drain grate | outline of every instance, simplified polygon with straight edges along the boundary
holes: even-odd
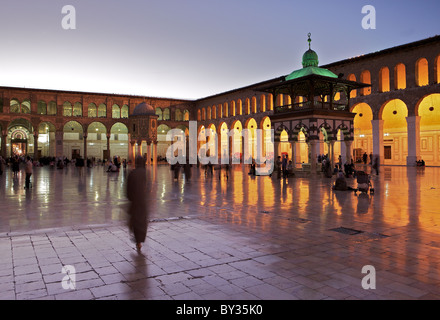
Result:
[[[364,232],[364,231],[353,229],[351,228],[340,227],[336,228],[330,229],[328,230],[333,231],[343,234],[350,235],[354,235],[359,234]]]

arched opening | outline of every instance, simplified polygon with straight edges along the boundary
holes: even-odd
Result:
[[[97,116],[97,107],[94,103],[90,103],[88,106],[88,117],[91,118],[96,118]]]
[[[236,114],[236,105],[235,101],[231,101],[230,106],[230,114],[231,116],[235,116]]]
[[[73,113],[72,114],[73,109],[72,111],[72,106],[70,102],[68,101],[67,101],[63,103],[63,116],[66,117],[71,117]]]
[[[250,159],[256,159],[257,155],[257,136],[256,138],[257,123],[255,119],[251,118],[246,121],[246,125],[245,126],[248,131],[248,136],[247,145],[245,142],[244,147],[248,146],[247,147],[247,150],[249,155],[249,159],[243,159],[249,161],[246,163],[250,163],[253,161]],[[242,153],[246,154],[246,151]]]
[[[162,124],[157,127],[157,142],[158,140],[157,147],[157,154],[160,160],[165,160],[166,158],[166,153],[168,148],[171,144],[171,141],[166,141],[166,136],[168,132],[171,128],[167,125],[166,124]]]
[[[212,111],[211,113],[211,108],[212,107],[208,106],[207,111],[207,116],[206,120],[211,120],[211,115]]]
[[[47,114],[50,115],[57,115],[57,105],[55,101],[50,101],[47,108]]]
[[[163,120],[170,120],[170,110],[169,108],[165,108],[163,111]]]
[[[223,108],[222,104],[219,104],[217,107],[217,118],[220,119],[223,117]]]
[[[8,130],[6,142],[7,154],[8,157],[13,156],[24,156],[28,155],[32,157],[34,156],[34,138],[33,134],[34,130],[31,124],[28,120],[22,119],[15,119],[8,125]]]
[[[190,119],[190,114],[189,110],[185,109],[183,112],[183,121],[189,121]]]
[[[201,121],[202,120],[201,115],[201,111],[199,108],[197,111],[197,121]]]
[[[260,96],[260,112],[266,112],[266,97],[264,94]]]
[[[18,100],[16,99],[11,99],[10,102],[10,112],[13,113],[20,113],[20,104]]]
[[[123,118],[127,119],[129,116],[129,109],[128,105],[123,105],[121,109],[121,118]]]
[[[175,112],[175,121],[183,121],[183,115],[181,110],[180,109],[176,109]]]
[[[406,104],[397,98],[386,103],[383,107],[381,113],[381,119],[384,120],[383,126],[384,138],[383,136],[384,146],[384,164],[401,165],[406,165],[406,160],[408,153],[407,148],[408,144],[407,137],[407,123],[406,118],[408,115],[408,110]]]
[[[351,74],[347,76],[347,80],[356,82],[356,76],[353,74]],[[350,98],[355,98],[357,95],[357,90],[353,89],[355,90],[351,90],[350,94]]]
[[[21,104],[21,113],[28,114],[32,113],[31,112],[31,104],[30,100],[24,100]]]
[[[38,101],[37,106],[37,114],[44,115],[48,114],[47,113],[47,105],[45,101],[40,101],[42,100]]]
[[[371,84],[371,75],[369,71],[367,70],[363,70],[360,76],[360,82],[367,84]],[[363,96],[372,94],[371,93],[371,87],[361,88],[361,95]]]
[[[236,119],[231,126],[230,130],[232,131],[231,136],[232,134],[232,140],[231,153],[232,161],[236,163],[240,161],[241,161],[243,153],[242,146],[242,129],[243,129],[241,121],[237,120]]]
[[[158,120],[163,120],[163,116],[162,109],[158,107],[156,108],[155,109],[155,113],[158,117]]]
[[[207,120],[206,119],[206,109],[204,108],[202,108],[201,119],[203,121]]]
[[[106,159],[108,160],[110,150],[107,149],[107,129],[103,123],[99,122],[92,122],[87,129],[87,158],[92,158],[105,160]]]
[[[440,131],[438,130],[440,127],[440,94],[432,94],[423,98],[418,104],[417,113],[420,117],[420,157],[425,161],[426,165],[440,166]]]
[[[420,58],[416,63],[416,68],[415,72],[416,76],[416,85],[419,86],[425,86],[429,84],[429,72],[428,63],[427,59],[424,58]]]
[[[236,105],[236,115],[242,115],[242,100],[240,99],[238,99]]]
[[[111,127],[110,134],[110,157],[113,158],[116,156],[120,157],[122,161],[122,159],[128,159],[128,151],[129,147],[128,136],[128,129],[126,125],[122,123],[118,122]]]
[[[45,157],[53,157],[56,155],[55,144],[55,136],[56,128],[52,123],[48,122],[42,122],[38,127],[38,158]]]
[[[76,102],[73,106],[73,116],[76,117],[82,117],[82,104],[78,102]]]
[[[82,126],[79,122],[75,121],[69,121],[64,125],[63,130],[63,154],[67,157],[71,159],[75,159],[79,157],[84,157],[84,145],[83,141],[84,137],[84,131]]]
[[[379,91],[382,92],[386,92],[390,91],[390,79],[389,68],[387,67],[382,67],[379,72]]]
[[[107,116],[107,108],[105,104],[100,104],[98,108],[98,118],[106,118]]]
[[[219,141],[218,141],[220,148],[220,155],[221,159],[227,159],[230,157],[229,142],[229,136],[228,134],[229,132],[227,124],[224,122],[220,124],[219,131]]]
[[[120,119],[121,117],[121,111],[119,105],[115,104],[113,104],[112,107],[112,118],[115,119]]]
[[[440,55],[438,55],[435,60],[435,68],[434,66],[435,78],[436,78],[435,81],[437,84],[440,83]]]
[[[404,64],[402,63],[400,63],[396,65],[394,69],[394,75],[395,89],[398,90],[402,89],[406,89],[406,68]]]
[[[371,107],[365,103],[359,103],[354,106],[351,112],[356,113],[353,124],[354,130],[353,134],[354,138],[353,145],[352,144],[353,152],[353,158],[354,162],[361,162],[363,154],[365,153],[369,154],[373,152],[373,146],[372,125],[373,115]]]
[[[229,106],[227,102],[226,102],[224,103],[223,104],[223,117],[228,117],[229,115]]]
[[[216,119],[217,115],[217,109],[215,105],[213,105],[211,109],[211,119]]]

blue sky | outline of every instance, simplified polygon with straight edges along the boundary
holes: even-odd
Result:
[[[124,0],[18,0],[10,1],[0,0],[0,86],[7,86],[142,95],[160,97],[196,99],[288,74],[292,71],[301,68],[301,56],[307,49],[307,33],[312,32],[312,48],[318,53],[321,65],[407,43],[440,34],[440,0],[407,1],[387,0],[376,1],[370,0],[301,1],[285,0],[220,0]],[[76,30],[63,30],[61,23],[64,16],[61,12],[64,5],[73,5],[76,10]],[[364,5],[373,5],[376,10],[376,30],[363,30],[361,23],[364,16],[361,11]]]

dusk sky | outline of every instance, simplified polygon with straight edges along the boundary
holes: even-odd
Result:
[[[407,1],[397,0],[361,0],[309,1],[277,0],[266,1],[254,0],[157,0],[117,0],[18,0],[10,1],[0,0],[0,85],[5,86],[140,95],[158,97],[196,99],[288,74],[292,71],[301,68],[301,57],[307,49],[307,33],[312,32],[312,47],[318,54],[321,65],[419,40],[440,34],[440,0]],[[363,30],[361,23],[365,15],[361,12],[364,5],[373,5],[376,10],[376,30]],[[64,30],[61,23],[66,14],[61,12],[64,5],[72,5],[76,10],[76,30]]]

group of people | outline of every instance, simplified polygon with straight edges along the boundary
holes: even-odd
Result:
[[[282,175],[283,178],[287,178],[290,176],[294,176],[294,166],[292,160],[288,160],[288,156],[284,153],[283,156],[284,157],[278,156],[276,161],[274,170],[275,169],[277,173],[277,178],[280,179]]]
[[[29,189],[31,187],[31,183],[30,179],[32,175],[34,163],[30,156],[22,157],[17,156],[19,155],[15,155],[12,157],[7,161],[0,156],[0,175],[2,175],[5,169],[6,165],[11,164],[11,166],[13,173],[13,177],[16,178],[18,177],[18,173],[20,170],[20,163],[23,162],[25,163],[25,189]]]

